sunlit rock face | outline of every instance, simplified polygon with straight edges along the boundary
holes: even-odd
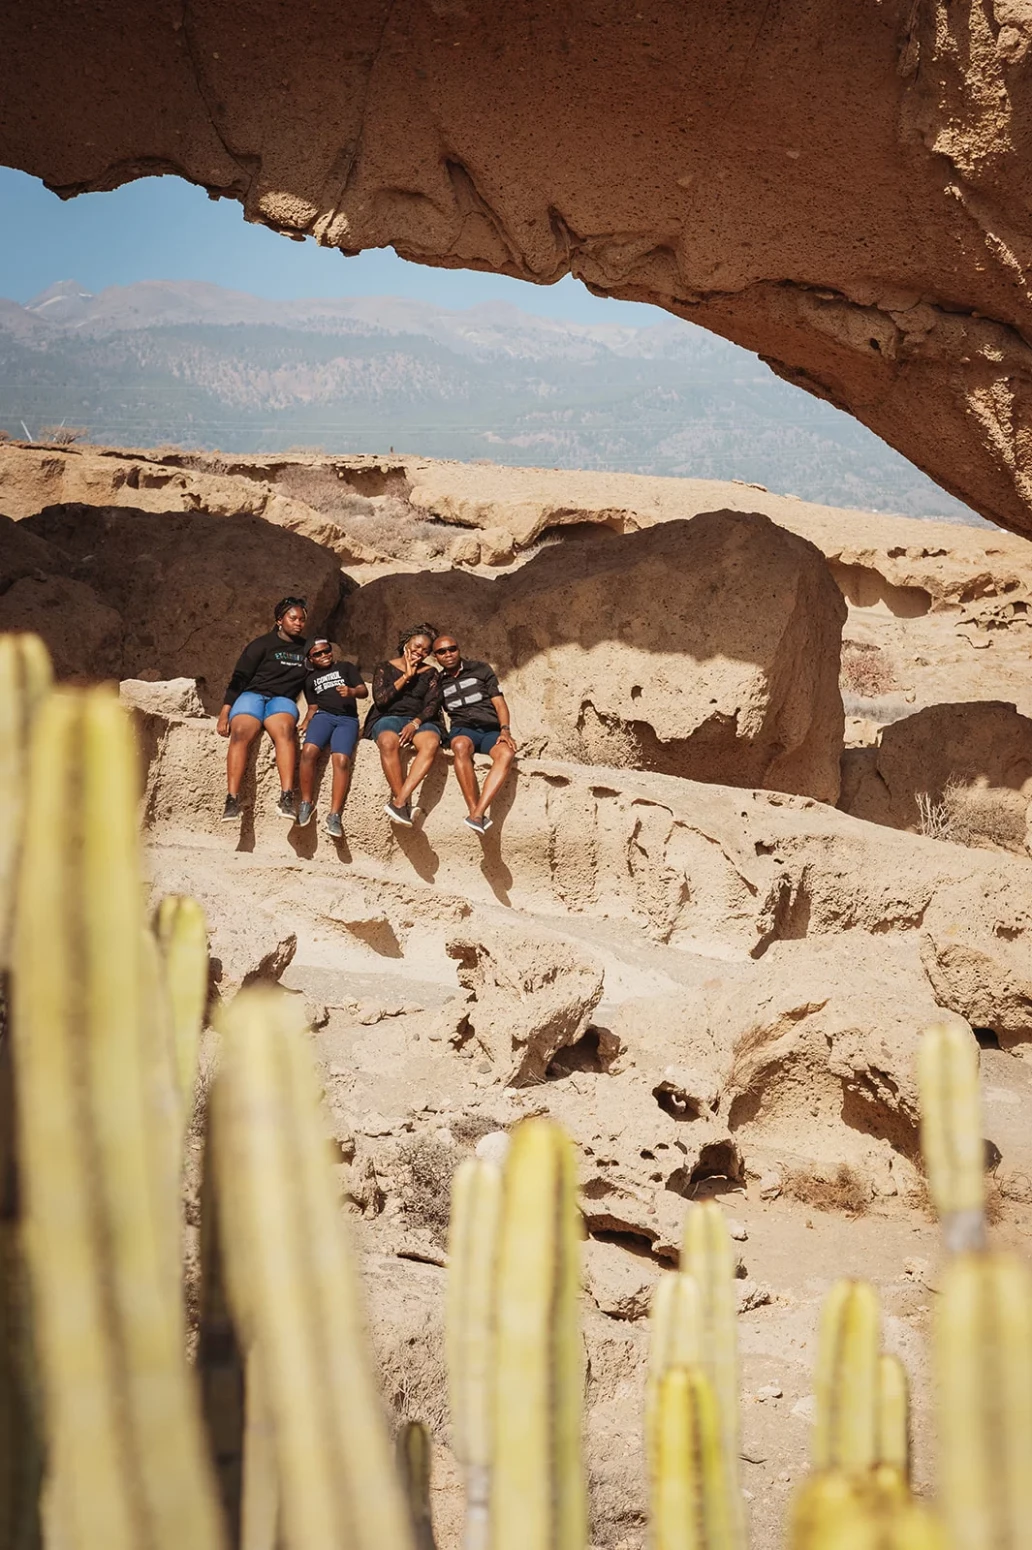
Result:
[[[570,270],[600,292],[657,303],[762,353],[778,373],[849,410],[956,494],[1005,527],[1032,532],[1032,361],[1029,281],[1032,4],[1021,0],[873,0],[861,7],[836,0],[713,0],[709,3],[514,0],[489,7],[455,0],[316,0],[300,8],[269,0],[171,0],[141,8],[113,1],[38,0],[7,15],[0,64],[0,156],[66,195],[170,171],[243,202],[247,218],[351,252],[386,243],[417,262],[491,269],[547,284]]]

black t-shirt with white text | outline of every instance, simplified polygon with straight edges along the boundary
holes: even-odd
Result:
[[[495,672],[486,662],[463,660],[454,674],[442,672],[440,678],[443,705],[448,714],[450,727],[466,726],[474,729],[499,730],[501,724],[491,700],[502,693]]]
[[[342,661],[329,668],[321,669],[309,673],[305,681],[304,692],[308,705],[333,714],[358,717],[356,699],[352,696],[343,696],[338,692],[340,687],[356,688],[362,685],[364,681],[356,666],[348,661]]]
[[[267,697],[282,696],[296,700],[304,683],[307,667],[305,652],[307,644],[304,640],[284,640],[275,629],[249,643],[238,660],[225,692],[223,703],[231,705],[241,692],[251,691]]]

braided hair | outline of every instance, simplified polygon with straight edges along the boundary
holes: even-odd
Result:
[[[429,640],[431,646],[438,633],[436,626],[430,623],[425,622],[403,629],[400,634],[398,640],[398,653],[403,655],[405,647],[410,640],[418,636],[426,636]]]

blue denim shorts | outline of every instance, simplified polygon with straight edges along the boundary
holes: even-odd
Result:
[[[278,714],[291,714],[296,724],[300,715],[296,702],[282,695],[265,696],[253,691],[243,691],[234,702],[229,713],[229,720],[240,714],[249,715],[264,723],[268,716]]]
[[[409,724],[412,718],[403,716],[392,716],[388,715],[377,719],[371,730],[371,735],[375,740],[382,732],[389,731],[400,734],[404,727]],[[434,733],[440,741],[442,735],[442,726],[436,722],[423,722],[416,729],[417,733],[429,731]]]
[[[304,744],[313,744],[322,750],[329,744],[331,752],[351,757],[354,753],[359,735],[359,723],[357,715],[336,714],[317,709],[304,734]]]
[[[452,724],[448,736],[449,745],[458,737],[468,738],[472,742],[474,752],[481,754],[488,754],[495,745],[500,735],[500,729],[476,728]]]

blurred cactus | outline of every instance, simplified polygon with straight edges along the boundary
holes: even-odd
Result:
[[[136,836],[136,753],[128,721],[111,692],[59,690],[48,695],[33,727],[12,967],[14,1047],[26,1237],[46,1414],[46,1436],[62,1523],[76,1550],[135,1550],[143,1542],[157,1550],[214,1550],[222,1541],[220,1515],[203,1447],[195,1388],[186,1361],[180,1277],[178,1180],[155,1114],[163,1099],[157,1088],[159,1028],[148,1003],[140,910],[141,875]]]
[[[161,900],[155,915],[155,932],[162,954],[169,1007],[173,1060],[184,1131],[192,1114],[200,1044],[208,995],[209,967],[207,926],[203,910],[192,898],[170,894]]]
[[[205,1136],[200,1193],[200,1286],[196,1360],[208,1443],[231,1546],[241,1543],[241,1531],[246,1418],[255,1421],[257,1398],[245,1383],[244,1359],[233,1323],[225,1281],[220,1240],[217,1191],[214,1184],[209,1123]],[[262,1468],[267,1478],[272,1472],[265,1459]],[[275,1550],[271,1539],[267,1550]]]
[[[909,1386],[906,1371],[900,1359],[892,1354],[883,1353],[879,1356],[876,1437],[876,1462],[880,1466],[898,1470],[903,1481],[910,1482],[910,1437]]]
[[[699,1366],[670,1368],[659,1381],[655,1422],[655,1466],[652,1509],[653,1544],[656,1550],[732,1550],[738,1541],[731,1488],[727,1476],[722,1420],[716,1394],[711,1381]]]
[[[411,1421],[402,1426],[398,1438],[398,1456],[401,1475],[408,1504],[416,1550],[436,1550],[433,1532],[430,1499],[432,1452],[429,1432],[421,1422]]]
[[[52,671],[47,649],[38,635],[0,635],[0,974],[7,967],[10,949],[10,938],[18,857],[28,782],[27,770],[29,737],[32,723],[51,685]]]
[[[686,1368],[700,1363],[702,1342],[700,1333],[701,1317],[698,1287],[693,1277],[683,1272],[666,1272],[659,1278],[653,1294],[650,1318],[648,1363],[645,1398],[645,1449],[650,1479],[654,1490],[657,1459],[657,1426],[660,1388],[666,1373],[675,1368]]]
[[[502,1190],[502,1171],[495,1163],[471,1157],[461,1164],[453,1177],[446,1298],[446,1342],[453,1452],[465,1475],[466,1513],[464,1544],[467,1550],[480,1550],[487,1545],[492,1424],[494,1357],[493,1344],[493,1304]]]
[[[795,1495],[790,1512],[788,1540],[789,1550],[947,1550],[943,1526],[931,1511],[911,1497],[897,1470],[860,1473],[832,1469],[814,1474],[805,1481]]]
[[[580,1291],[580,1218],[577,1205],[575,1155],[568,1137],[550,1121],[534,1117],[515,1129],[505,1167],[496,1292],[496,1360],[493,1421],[494,1456],[490,1509],[490,1550],[585,1550],[587,1511],[580,1436],[584,1367],[578,1312]]]
[[[222,1226],[221,1239],[234,1319],[243,1344],[258,1351],[275,1442],[282,1503],[284,1541],[289,1550],[411,1550],[412,1535],[375,1384],[360,1303],[357,1271],[348,1244],[320,1110],[320,1095],[302,1021],[290,998],[275,990],[256,988],[239,993],[222,1019],[225,1058],[212,1092],[212,1140]]]
[[[723,1475],[729,1495],[731,1518],[737,1542],[744,1540],[744,1509],[739,1481],[740,1434],[738,1380],[737,1298],[735,1288],[735,1257],[724,1214],[715,1200],[690,1205],[687,1211],[680,1263],[682,1271],[694,1278],[699,1294],[699,1330],[701,1364],[712,1385],[718,1407],[724,1460]]]
[[[812,1444],[814,1469],[870,1470],[877,1462],[879,1374],[880,1317],[877,1294],[867,1282],[842,1279],[832,1287],[825,1300],[821,1317],[815,1385],[816,1408]]]
[[[1029,1545],[1032,1537],[1032,1276],[1024,1262],[1005,1254],[964,1255],[951,1262],[943,1278],[935,1329],[936,1366],[939,1392],[939,1475],[942,1507],[953,1550],[991,1550]]]
[[[947,1249],[955,1254],[985,1247],[984,1198],[984,1148],[979,1087],[979,1060],[976,1042],[964,1024],[953,1022],[930,1026],[923,1035],[918,1054],[918,1071],[921,1111],[921,1144],[931,1197],[942,1222]]]

